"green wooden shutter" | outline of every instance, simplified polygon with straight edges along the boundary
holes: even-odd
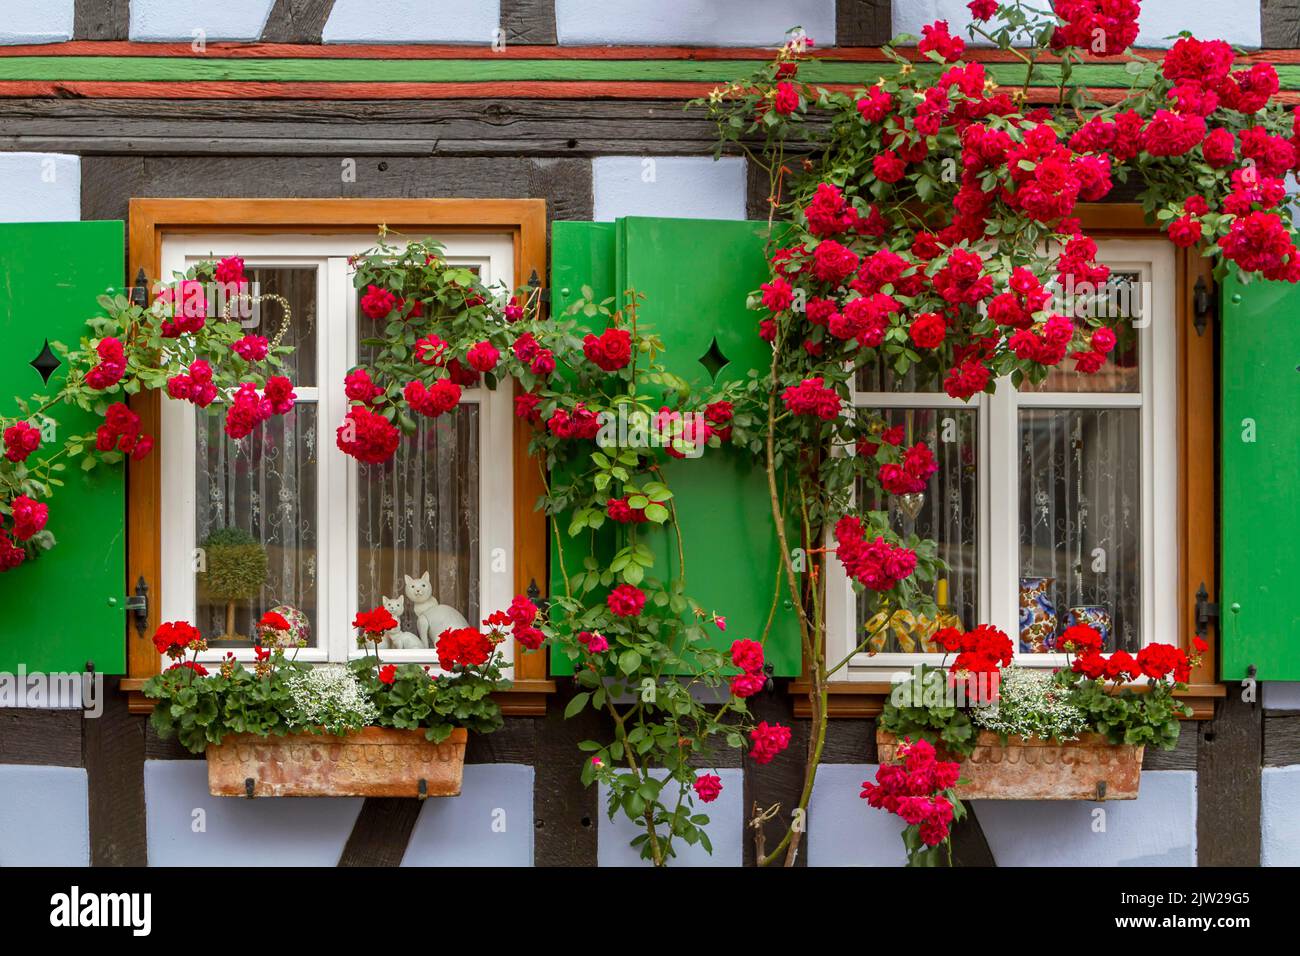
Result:
[[[718,382],[745,378],[751,368],[766,369],[771,352],[758,336],[756,315],[746,308],[747,293],[769,278],[763,241],[767,223],[627,217],[614,224],[555,223],[552,278],[557,316],[586,283],[602,296],[631,289],[646,295],[639,319],[665,341],[664,366],[699,388],[706,388],[716,370]],[[742,451],[709,449],[701,459],[669,462],[664,470],[674,493],[687,554],[687,590],[704,608],[727,615],[727,632],[714,632],[717,646],[726,647],[736,638],[759,638],[776,604],[765,653],[778,676],[795,676],[801,670],[801,652],[794,610],[776,577],[778,555],[765,474]],[[648,541],[666,561],[676,564],[675,549],[663,534]],[[552,589],[564,588],[556,572],[553,552]],[[581,560],[565,543],[568,561]],[[568,661],[556,660],[556,671],[563,673]],[[727,361],[719,370],[718,356]]]
[[[1241,680],[1253,664],[1260,680],[1300,681],[1300,503],[1296,467],[1300,459],[1300,288],[1286,283],[1257,281],[1246,285],[1229,279],[1223,291],[1222,352],[1221,600],[1220,605],[1221,679]]]
[[[0,627],[0,671],[13,672],[21,665],[29,672],[79,672],[91,661],[98,672],[112,674],[125,672],[124,602],[125,562],[124,468],[119,466],[82,472],[75,462],[63,474],[65,485],[54,490],[47,527],[58,541],[52,550],[0,576],[0,603],[5,621]],[[96,298],[110,288],[120,288],[123,274],[123,226],[121,222],[69,222],[57,223],[0,224],[0,405],[6,418],[17,416],[12,397],[55,393],[66,379],[67,365],[56,368],[47,386],[31,363],[47,341],[75,345],[83,333],[85,320],[97,312]],[[64,437],[93,430],[97,417],[62,404],[52,412],[60,424],[56,442],[42,447],[30,460],[58,450]]]

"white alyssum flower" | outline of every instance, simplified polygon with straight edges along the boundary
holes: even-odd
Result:
[[[295,725],[324,727],[328,732],[338,734],[359,730],[378,720],[378,712],[371,700],[365,695],[355,675],[345,666],[328,665],[290,674],[285,680],[293,702],[293,721]]]
[[[1007,736],[1034,737],[1059,741],[1075,740],[1088,725],[1085,713],[1069,701],[1067,693],[1055,684],[1050,671],[1009,666],[1002,670],[999,700],[994,704],[972,710],[972,718],[977,727]]]

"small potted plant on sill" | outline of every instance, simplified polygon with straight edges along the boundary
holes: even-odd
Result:
[[[454,796],[460,793],[468,731],[490,733],[502,725],[501,709],[490,694],[507,688],[499,644],[533,627],[538,611],[526,598],[517,598],[508,611],[493,613],[480,628],[448,629],[437,638],[436,651],[441,673],[415,663],[382,663],[378,649],[385,633],[399,625],[382,607],[357,614],[358,643],[372,652],[347,664],[316,667],[300,661],[277,640],[257,645],[251,670],[229,653],[212,674],[196,658],[208,645],[198,630],[184,621],[161,624],[153,641],[173,665],[147,682],[143,691],[158,702],[150,719],[161,737],[174,736],[193,753],[207,752],[210,793],[231,796]],[[273,612],[263,616],[258,629],[263,636],[288,631],[288,623]]]
[[[1174,694],[1183,689],[1204,645],[1199,639],[1192,657],[1170,644],[1148,644],[1135,656],[1121,650],[1107,656],[1101,653],[1102,636],[1090,626],[1076,625],[1063,631],[1057,646],[1067,653],[1071,666],[1053,673],[1006,667],[1011,661],[1011,641],[997,629],[983,625],[967,633],[953,628],[938,632],[934,638],[947,653],[957,653],[950,668],[924,666],[894,689],[878,723],[877,740],[880,762],[886,765],[898,759],[900,741],[923,739],[935,745],[941,757],[962,762],[962,782],[953,792],[964,799],[1135,799],[1138,795],[1144,746],[1176,747],[1182,718],[1191,712]],[[1131,686],[1144,679],[1146,687]]]

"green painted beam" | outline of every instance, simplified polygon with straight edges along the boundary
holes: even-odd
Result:
[[[81,56],[0,56],[0,81],[225,82],[453,82],[561,81],[578,82],[705,82],[726,83],[759,69],[764,63],[756,60],[695,60],[425,59],[136,57]],[[881,77],[897,74],[896,64],[812,60],[801,67],[801,78],[813,83],[869,85]],[[1133,81],[1121,64],[1092,64],[1074,67],[1071,83],[1098,88],[1125,88]],[[1018,86],[1023,82],[1024,67],[1016,63],[985,64],[991,76],[1001,84]],[[1279,66],[1282,89],[1300,89],[1300,66]],[[1039,85],[1050,86],[1050,73],[1045,70]],[[920,64],[917,72],[934,72],[939,68]]]

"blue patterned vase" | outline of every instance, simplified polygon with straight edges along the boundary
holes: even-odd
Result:
[[[1019,637],[1020,651],[1026,653],[1045,653],[1051,650],[1052,639],[1057,627],[1057,614],[1051,598],[1050,591],[1055,579],[1050,577],[1022,577],[1020,581],[1019,600]]]

